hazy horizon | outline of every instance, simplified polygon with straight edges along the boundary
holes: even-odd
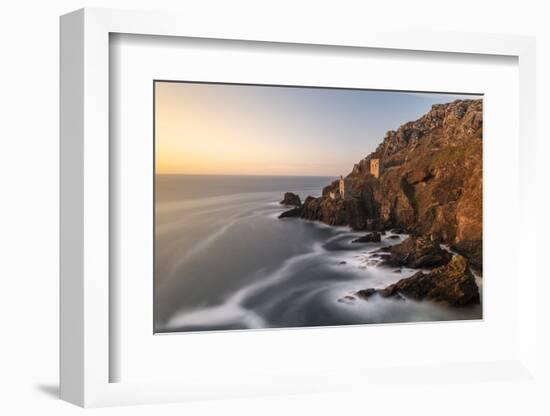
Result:
[[[155,82],[155,121],[156,173],[164,175],[196,175],[271,176],[298,176],[331,177],[348,174],[356,163],[375,149],[387,131],[397,129],[401,124],[418,119],[434,105],[466,98],[479,99],[482,95],[470,95],[295,87],[169,82]]]
[[[221,173],[219,174],[201,173],[157,173],[157,175],[162,176],[247,176],[254,177],[258,176],[263,177],[302,177],[323,178],[327,178],[335,176],[333,175],[302,175],[298,174],[294,175],[280,174],[228,174]]]

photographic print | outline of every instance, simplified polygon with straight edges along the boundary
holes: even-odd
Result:
[[[154,331],[158,333],[352,325],[482,319],[482,143],[483,108],[482,95],[289,86],[154,81],[154,235]]]

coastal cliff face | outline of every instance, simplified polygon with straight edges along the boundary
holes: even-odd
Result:
[[[375,151],[356,164],[346,178],[346,198],[332,197],[338,190],[338,180],[323,188],[323,195],[318,198],[308,197],[292,215],[333,225],[348,225],[357,230],[381,230],[393,228],[400,228],[411,234],[428,237],[433,240],[448,244],[454,250],[466,257],[476,270],[482,270],[482,100],[458,100],[451,103],[433,106],[429,112],[419,119],[402,125],[398,130],[387,132],[382,142]],[[370,159],[379,159],[380,167],[379,179],[370,175]]]

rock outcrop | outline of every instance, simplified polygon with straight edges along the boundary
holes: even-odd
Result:
[[[474,277],[470,270],[468,262],[463,256],[455,255],[447,265],[435,269],[428,273],[420,271],[410,277],[399,280],[398,282],[383,289],[377,289],[371,288],[359,291],[356,295],[361,298],[367,300],[375,295],[379,295],[383,297],[390,297],[402,300],[408,298],[416,300],[429,300],[439,302],[444,302],[453,306],[462,306],[470,304],[476,304],[480,302],[479,290]]]
[[[452,254],[441,248],[439,243],[423,237],[410,237],[399,244],[381,248],[375,252],[385,254],[380,265],[385,265],[395,267],[424,268],[429,268],[438,267],[446,264],[452,259]]]
[[[381,240],[381,233],[377,232],[373,232],[367,234],[352,241],[352,243],[361,243],[376,242],[380,242]]]
[[[280,201],[280,204],[285,205],[294,206],[298,207],[301,206],[301,201],[299,195],[296,194],[291,192],[286,192],[282,201]]]
[[[296,208],[291,209],[284,212],[279,215],[278,218],[297,218],[301,216],[302,211],[300,207],[296,207]]]
[[[406,232],[431,238],[450,245],[453,250],[465,256],[475,269],[482,270],[482,100],[458,100],[451,103],[432,106],[431,110],[418,120],[406,123],[397,130],[387,132],[382,142],[375,151],[355,165],[346,178],[346,199],[330,197],[338,194],[338,181],[333,182],[323,189],[322,197],[308,197],[301,206],[299,216],[304,219],[317,220],[332,225],[347,225],[356,230],[377,231],[394,228],[399,228]],[[370,160],[377,158],[380,163],[380,175],[377,179],[369,172]]]

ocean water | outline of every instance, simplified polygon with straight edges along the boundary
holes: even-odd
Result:
[[[323,187],[336,178],[329,177],[203,176],[181,175],[157,175],[156,182],[154,309],[155,332],[169,332],[296,327],[473,319],[481,319],[481,306],[455,308],[430,302],[401,301],[376,297],[367,301],[349,296],[358,290],[372,287],[381,288],[413,274],[417,270],[403,269],[398,273],[394,268],[380,267],[371,252],[383,246],[398,243],[408,236],[400,234],[397,240],[384,235],[381,243],[350,243],[361,234],[344,227],[335,227],[295,218],[279,219],[278,215],[287,208],[278,203],[286,191],[298,193],[303,201],[308,195],[319,196]]]

